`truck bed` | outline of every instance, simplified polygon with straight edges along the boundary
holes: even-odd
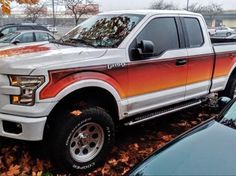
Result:
[[[233,45],[231,44],[236,45],[236,39],[232,39],[222,38],[213,38],[215,37],[211,38],[211,41],[213,45]]]

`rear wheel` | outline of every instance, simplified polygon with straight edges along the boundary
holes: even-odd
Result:
[[[233,34],[230,32],[226,33],[226,35],[227,37]]]
[[[60,114],[62,115],[61,120],[58,119],[54,128],[51,135],[51,149],[54,161],[58,166],[64,169],[72,171],[87,172],[91,171],[95,169],[103,163],[107,155],[111,150],[113,145],[114,137],[114,124],[110,115],[106,113],[106,111],[100,108],[88,108],[81,111],[75,111],[68,113]]]

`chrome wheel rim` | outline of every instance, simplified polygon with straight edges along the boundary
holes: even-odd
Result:
[[[102,148],[104,143],[104,132],[102,128],[99,124],[95,123],[87,123],[77,129],[72,135],[70,142],[70,153],[72,157],[75,161],[83,163],[86,162],[90,161],[96,157],[98,155]]]

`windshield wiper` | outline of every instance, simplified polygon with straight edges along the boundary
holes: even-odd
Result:
[[[51,40],[50,43],[53,43],[62,45],[73,46],[77,46],[75,44],[66,42],[64,40],[60,39],[58,40]]]
[[[81,39],[72,38],[68,39],[75,42],[78,42],[84,44],[88,46],[90,46],[94,48],[98,48],[97,47],[90,43],[85,40]]]

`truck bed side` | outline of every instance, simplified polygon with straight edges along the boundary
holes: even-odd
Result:
[[[211,91],[212,92],[223,90],[224,90],[228,81],[236,66],[236,43],[228,42],[229,43],[225,42],[226,43],[217,43],[213,44],[213,46],[215,53],[215,67],[213,75],[213,81]]]

